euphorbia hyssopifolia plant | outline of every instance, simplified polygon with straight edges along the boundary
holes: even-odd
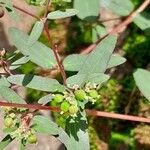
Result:
[[[87,129],[87,122],[85,106],[88,102],[92,104],[101,99],[98,92],[102,85],[104,83],[109,79],[109,75],[105,74],[105,70],[121,64],[125,62],[125,58],[112,54],[116,45],[117,37],[114,35],[106,35],[103,39],[96,42],[93,51],[88,54],[76,54],[70,55],[64,59],[62,64],[56,49],[47,47],[42,43],[38,41],[44,29],[50,43],[50,35],[47,24],[49,20],[62,19],[76,15],[81,19],[91,24],[92,30],[92,38],[94,43],[101,36],[104,29],[98,22],[99,11],[102,6],[107,8],[121,16],[128,16],[133,10],[133,4],[128,0],[121,1],[117,0],[105,0],[100,1],[98,0],[74,0],[73,2],[70,0],[26,0],[29,5],[35,5],[45,8],[44,16],[40,18],[18,7],[10,0],[0,0],[0,17],[4,17],[4,12],[8,12],[12,19],[19,19],[18,13],[16,13],[16,9],[17,9],[37,19],[37,20],[29,35],[18,29],[13,27],[9,29],[9,35],[17,50],[12,54],[8,56],[4,48],[0,53],[0,63],[5,72],[6,73],[0,75],[0,96],[1,100],[9,102],[9,104],[1,101],[1,105],[3,104],[2,110],[4,115],[4,127],[3,129],[7,136],[0,142],[0,149],[4,149],[10,142],[16,139],[20,142],[20,149],[25,149],[26,144],[30,143],[33,144],[38,143],[36,133],[44,133],[52,135],[59,139],[65,146],[69,150],[89,150],[89,139]],[[56,79],[47,78],[31,74],[13,74],[12,72],[26,63],[28,63],[29,60],[41,67],[47,69],[59,68],[64,84],[60,84]],[[46,92],[48,94],[38,100],[39,105],[30,105],[25,103],[27,102],[13,90],[16,85]],[[43,108],[60,112],[60,115],[66,119],[65,130],[44,116],[35,114],[37,110],[33,111],[26,108]],[[150,100],[150,89],[147,85],[147,81],[150,82],[150,72],[140,69],[134,74],[137,83],[144,95]],[[48,9],[53,3],[57,4],[72,3],[74,8],[63,9],[63,11],[57,10],[49,13]],[[138,15],[134,21],[143,30],[150,26],[149,21],[145,20],[144,16]],[[76,72],[76,74],[70,77],[66,78],[65,70]],[[49,102],[56,105],[58,107],[53,107],[49,106]],[[118,8],[119,4],[123,7]],[[142,74],[145,78],[141,78]]]

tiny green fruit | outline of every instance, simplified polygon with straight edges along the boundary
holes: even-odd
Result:
[[[14,123],[12,118],[8,117],[6,119],[5,117],[4,124],[5,126],[9,128],[14,124],[12,123]]]
[[[75,98],[80,101],[83,101],[85,99],[86,95],[85,91],[83,90],[76,90],[74,94],[75,94]]]
[[[69,107],[69,113],[72,115],[77,113],[79,109],[78,108],[76,105],[73,105]]]
[[[97,98],[98,96],[98,92],[95,90],[90,90],[89,92],[89,96],[93,98]]]
[[[54,101],[57,103],[61,103],[62,102],[64,98],[63,95],[59,94],[56,94],[54,97]]]
[[[69,110],[70,104],[67,102],[63,102],[60,107],[63,112],[67,112]]]
[[[37,142],[37,138],[35,134],[30,134],[32,135],[29,135],[28,139],[27,139],[30,144],[35,144]]]

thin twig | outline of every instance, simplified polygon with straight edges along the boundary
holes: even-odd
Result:
[[[92,44],[83,51],[80,53],[85,54],[86,54],[90,52],[95,48],[96,48],[96,47],[103,39],[112,34],[114,34],[119,33],[122,29],[123,28],[129,25],[137,15],[143,11],[147,6],[148,8],[149,3],[150,5],[150,0],[145,0],[140,6],[139,8],[138,8],[134,11],[122,22],[114,28],[107,34],[101,38],[97,40],[94,44]]]
[[[52,49],[54,53],[55,58],[57,62],[61,75],[62,76],[64,85],[66,85],[66,74],[63,66],[60,59],[58,54],[56,48],[52,48]],[[51,40],[50,33],[48,28],[48,24],[47,19],[44,26],[44,29],[46,33],[48,40],[50,46],[51,44]],[[45,18],[47,18],[48,10],[48,8],[51,3],[51,1],[49,0],[47,4],[46,10],[45,13]]]
[[[22,12],[23,12],[28,15],[38,20],[40,20],[40,17],[37,16],[31,13],[30,12],[19,7],[14,4],[13,3],[13,7]]]

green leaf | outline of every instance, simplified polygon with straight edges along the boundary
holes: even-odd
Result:
[[[32,46],[28,47],[27,45],[27,41],[29,41],[29,36],[25,33],[16,28],[10,28],[9,31],[10,36],[14,44],[23,55],[28,56],[29,56],[30,60],[36,64],[44,68],[45,68],[49,69],[54,67],[57,64],[53,54],[52,50],[41,43],[37,41],[38,42],[35,42]]]
[[[10,70],[14,70],[18,68],[29,61],[30,60],[28,56],[26,56],[19,58],[19,59],[12,63],[11,64],[9,68]]]
[[[16,103],[25,104],[26,103],[25,100],[22,99],[21,96],[20,96],[15,92],[11,89],[5,86],[0,86],[0,96],[5,100],[12,103]]]
[[[70,88],[71,87],[74,85],[78,85],[80,87],[84,86],[85,83],[89,83],[90,81],[90,83],[101,84],[105,82],[109,79],[109,76],[102,73],[96,73],[92,74],[79,74],[72,76],[67,79],[67,84]]]
[[[77,54],[73,54],[68,56],[64,59],[63,63],[65,70],[72,71],[79,71],[80,70],[82,65],[87,57],[87,55]]]
[[[92,30],[92,42],[94,43],[100,38],[106,35],[107,33],[106,29],[104,29],[106,28],[101,25],[97,25],[93,27]]]
[[[50,13],[48,15],[48,19],[62,19],[76,15],[78,12],[76,9],[66,9],[66,11],[62,11],[58,10]]]
[[[78,10],[79,13],[76,15],[81,19],[83,19],[89,21],[95,21],[97,18],[99,14],[100,10],[100,1],[98,0],[74,0],[74,4],[73,4],[75,9]]]
[[[137,86],[138,86],[139,89],[145,97],[149,100],[150,100],[150,72],[146,70],[142,69],[137,69],[137,70],[134,74],[134,78]]]
[[[30,46],[31,46],[38,40],[42,33],[44,26],[44,25],[43,21],[36,21],[35,25],[33,27],[29,37],[27,45]]]
[[[51,101],[53,97],[52,94],[49,94],[39,99],[38,102],[39,104],[43,104],[44,105]]]
[[[71,86],[78,85],[80,87],[84,86],[84,84],[85,84],[87,79],[87,75],[85,74],[79,74],[72,76],[68,78],[67,79],[67,83],[68,87],[73,87]]]
[[[58,92],[63,92],[64,90],[64,86],[60,84],[59,83],[57,80],[48,78],[46,77],[42,77],[34,75],[32,75],[28,74],[28,75],[23,74],[21,75],[14,75],[10,76],[7,78],[9,82],[15,84],[26,87],[42,91],[53,92],[60,91]]]
[[[33,130],[34,129],[39,133],[43,133],[53,135],[58,135],[59,133],[59,128],[56,123],[53,122],[49,119],[43,116],[37,115],[35,116],[34,117],[32,122],[33,126]]]
[[[66,133],[65,132],[61,132],[59,135],[58,139],[66,146],[67,150],[80,150],[82,147],[82,150],[88,150],[90,149],[89,144],[89,138],[87,130],[87,122],[85,118],[85,116],[84,118],[81,114],[77,114],[79,115],[74,119],[70,117],[67,121],[66,124],[66,131],[68,135],[67,137]],[[70,137],[68,139],[68,136]]]
[[[129,0],[101,0],[101,6],[107,8],[109,10],[110,10],[115,13],[121,16],[126,16],[128,15],[133,11],[134,7],[133,3]]]
[[[20,142],[20,150],[25,150],[25,146],[26,147],[23,142]]]
[[[100,10],[100,4],[99,0],[95,0],[93,1],[89,0],[85,0],[79,1],[81,0],[74,0],[74,8],[78,10],[79,12],[77,16],[81,19],[83,19],[89,21],[95,21],[97,18],[99,14]]]
[[[111,68],[122,64],[127,61],[126,60],[125,58],[118,55],[112,55],[107,67],[107,68]]]
[[[10,87],[12,85],[7,81],[6,77],[2,76],[0,76],[0,86],[5,86]]]
[[[0,143],[0,150],[2,150],[13,141],[13,140],[10,135],[7,135]]]
[[[146,31],[147,34],[147,31],[149,35],[150,33],[150,14],[146,13],[147,12],[143,12],[139,14],[135,17],[135,18],[133,22],[142,30]]]
[[[77,54],[73,54],[68,56],[64,59],[63,63],[65,70],[70,71],[79,71],[82,67],[83,63],[85,62],[88,55]],[[112,55],[110,59],[108,64],[107,69],[110,68],[117,66],[125,62],[126,60],[125,58],[118,55]]]
[[[13,6],[13,4],[12,0],[5,0],[5,2],[4,6],[6,9],[9,15],[12,19],[16,21],[20,21],[20,17],[18,13],[16,11]]]
[[[85,61],[82,65],[82,68],[80,69],[78,74],[83,74],[100,73],[104,73],[106,70],[112,54],[116,44],[116,40],[117,40],[116,36],[109,36],[103,40],[97,45],[96,49],[91,52],[88,56]]]

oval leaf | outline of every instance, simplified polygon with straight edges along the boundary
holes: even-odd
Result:
[[[11,89],[5,86],[0,86],[0,96],[5,100],[12,103],[16,103],[25,104],[26,103],[25,100],[22,99],[21,96],[20,96],[15,92]]]
[[[23,56],[25,57],[20,58],[14,62],[12,63],[11,64],[9,68],[10,70],[14,70],[18,68],[29,61],[30,60],[28,56]]]
[[[137,86],[138,86],[139,89],[145,97],[149,100],[150,100],[150,72],[146,70],[142,69],[138,69],[134,74],[134,78]]]
[[[48,19],[61,19],[73,16],[77,14],[79,12],[75,9],[66,9],[66,11],[62,11],[58,10],[50,13],[48,15]]]
[[[28,56],[29,56],[30,60],[36,64],[40,66],[48,69],[52,68],[57,64],[53,53],[52,50],[41,43],[37,41],[31,46],[29,48],[27,45],[27,41],[29,41],[29,36],[25,33],[16,28],[10,28],[9,31],[10,36],[14,44],[23,55]]]
[[[58,92],[63,92],[64,90],[64,86],[60,84],[59,83],[57,80],[44,77],[42,77],[34,75],[27,75],[21,74],[23,75],[14,75],[10,76],[7,78],[10,83],[16,84],[22,86],[23,86],[34,89],[42,91],[53,92],[60,91]]]
[[[31,46],[38,40],[42,33],[44,27],[44,23],[41,21],[37,21],[33,27],[29,37],[27,45],[30,46]]]
[[[39,104],[43,104],[44,105],[51,101],[53,97],[52,94],[49,94],[39,99],[38,102]]]
[[[130,0],[101,0],[101,6],[107,8],[109,10],[110,10],[115,13],[121,16],[126,16],[128,15],[133,11],[134,7],[134,6]]]
[[[100,73],[104,73],[106,70],[112,54],[116,44],[117,39],[116,36],[111,36],[113,35],[109,36],[100,42],[95,49],[95,50],[92,51],[88,56],[82,65],[82,68],[79,70],[78,74],[85,74]]]
[[[150,33],[150,14],[146,13],[147,12],[143,12],[139,14],[135,17],[134,22],[140,29],[146,31],[147,34],[147,31],[149,35]]]
[[[97,18],[99,14],[100,10],[100,1],[98,0],[74,0],[74,7],[77,11],[78,10],[79,13],[76,15],[81,19],[83,19],[89,21],[95,21]]]

